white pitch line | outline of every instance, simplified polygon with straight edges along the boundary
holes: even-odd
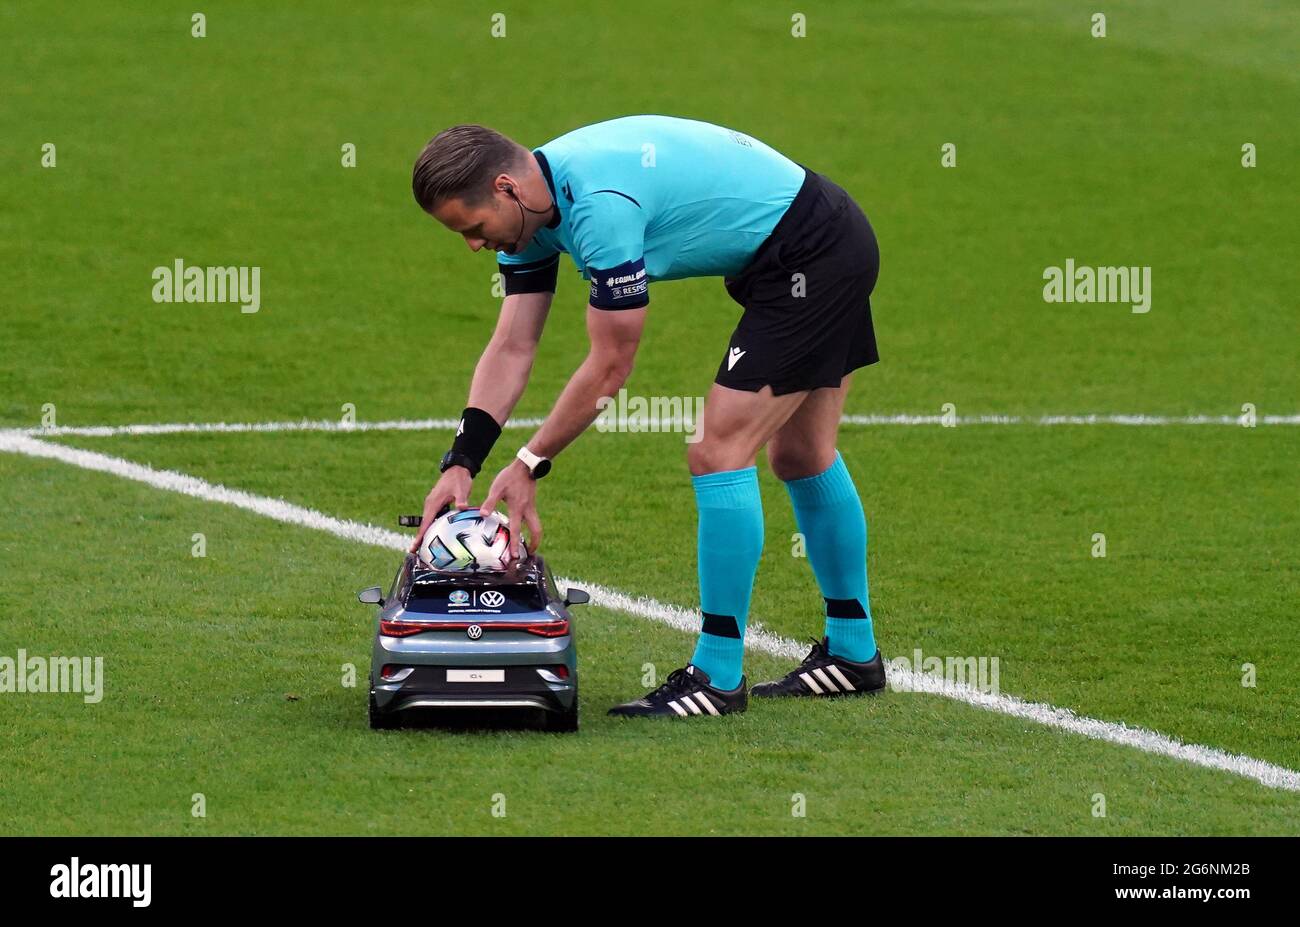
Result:
[[[978,708],[1034,722],[1096,740],[1106,741],[1250,779],[1270,788],[1300,792],[1300,772],[1253,758],[1198,744],[1188,744],[1155,731],[1077,715],[1070,710],[1000,694],[984,693],[969,685],[950,683],[923,673],[890,666],[893,688],[943,696]],[[234,506],[284,523],[326,532],[343,539],[404,551],[409,546],[410,536],[362,523],[337,518],[284,501],[236,490],[173,471],[159,470],[117,457],[46,442],[13,432],[0,432],[0,450],[64,463],[129,479],[158,489]],[[700,613],[645,597],[635,597],[604,586],[561,577],[556,581],[564,586],[576,585],[590,592],[592,604],[658,622],[692,634],[699,631]],[[752,620],[745,641],[746,648],[786,659],[799,659],[807,649],[804,645],[765,630]]]
[[[450,430],[457,427],[458,419],[397,420],[349,423],[336,420],[317,420],[229,423],[171,423],[77,426],[58,426],[44,428],[9,429],[11,433],[40,437],[75,436],[103,437],[123,435],[133,436],[187,433],[249,433],[316,432],[419,431]],[[542,423],[542,418],[512,420],[506,424],[507,428],[537,427]]]
[[[1134,414],[1093,413],[1085,414],[1028,416],[983,414],[971,416],[956,416],[950,419],[942,415],[878,414],[841,416],[841,424],[860,426],[895,425],[944,425],[950,421],[955,425],[1079,426],[1098,425],[1147,426],[1210,425],[1244,427],[1241,416],[1211,415],[1173,416]],[[1256,425],[1300,425],[1300,414],[1286,415],[1264,415],[1256,417]]]
[[[454,417],[351,422],[318,420],[254,422],[172,423],[37,427],[0,429],[0,433],[13,433],[35,437],[84,436],[88,437],[131,436],[189,433],[365,432],[376,431],[442,431],[454,429],[459,422]],[[951,421],[954,425],[1077,426],[1104,425],[1143,426],[1211,425],[1242,427],[1241,417],[1204,415],[1172,416],[1132,414],[1102,414],[1026,416],[984,414],[950,418],[940,415],[884,414],[855,414],[841,416],[841,424],[847,426],[941,426]],[[693,421],[677,418],[644,417],[638,420],[642,432],[678,431],[695,425]],[[1300,415],[1257,415],[1256,425],[1300,426]],[[540,426],[543,418],[529,417],[508,420],[505,429],[532,429]]]

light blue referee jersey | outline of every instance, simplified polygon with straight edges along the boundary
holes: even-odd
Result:
[[[639,115],[619,118],[579,128],[533,151],[558,207],[558,219],[539,229],[527,247],[514,255],[497,253],[509,292],[553,288],[536,285],[548,277],[553,281],[559,252],[568,252],[584,279],[591,280],[591,305],[611,309],[640,307],[648,303],[648,281],[700,276],[734,276],[740,272],[786,211],[803,184],[806,169],[760,141],[729,129],[704,122],[657,115]]]

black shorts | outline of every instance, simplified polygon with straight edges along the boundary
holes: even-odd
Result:
[[[744,308],[714,382],[732,388],[753,392],[770,385],[775,395],[838,385],[845,374],[879,360],[869,302],[879,271],[879,251],[874,233],[863,211],[841,187],[809,169],[802,187],[782,218],[740,274],[723,280],[729,295]]]

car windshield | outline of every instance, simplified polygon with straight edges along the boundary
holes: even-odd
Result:
[[[510,615],[544,610],[545,606],[540,589],[535,584],[471,585],[458,586],[450,583],[423,584],[417,583],[412,585],[405,609],[408,613],[449,615]]]

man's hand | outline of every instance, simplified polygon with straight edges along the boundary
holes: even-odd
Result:
[[[508,509],[512,560],[520,559],[521,529],[526,523],[529,533],[528,551],[535,552],[539,548],[542,536],[542,526],[536,510],[536,483],[523,462],[516,459],[497,475],[480,510],[484,514],[491,513],[498,502],[504,501]]]
[[[473,479],[466,468],[459,466],[452,466],[445,471],[426,498],[421,525],[409,551],[413,553],[417,551],[426,531],[435,520],[439,511],[450,502],[458,508],[468,508],[468,498]]]

